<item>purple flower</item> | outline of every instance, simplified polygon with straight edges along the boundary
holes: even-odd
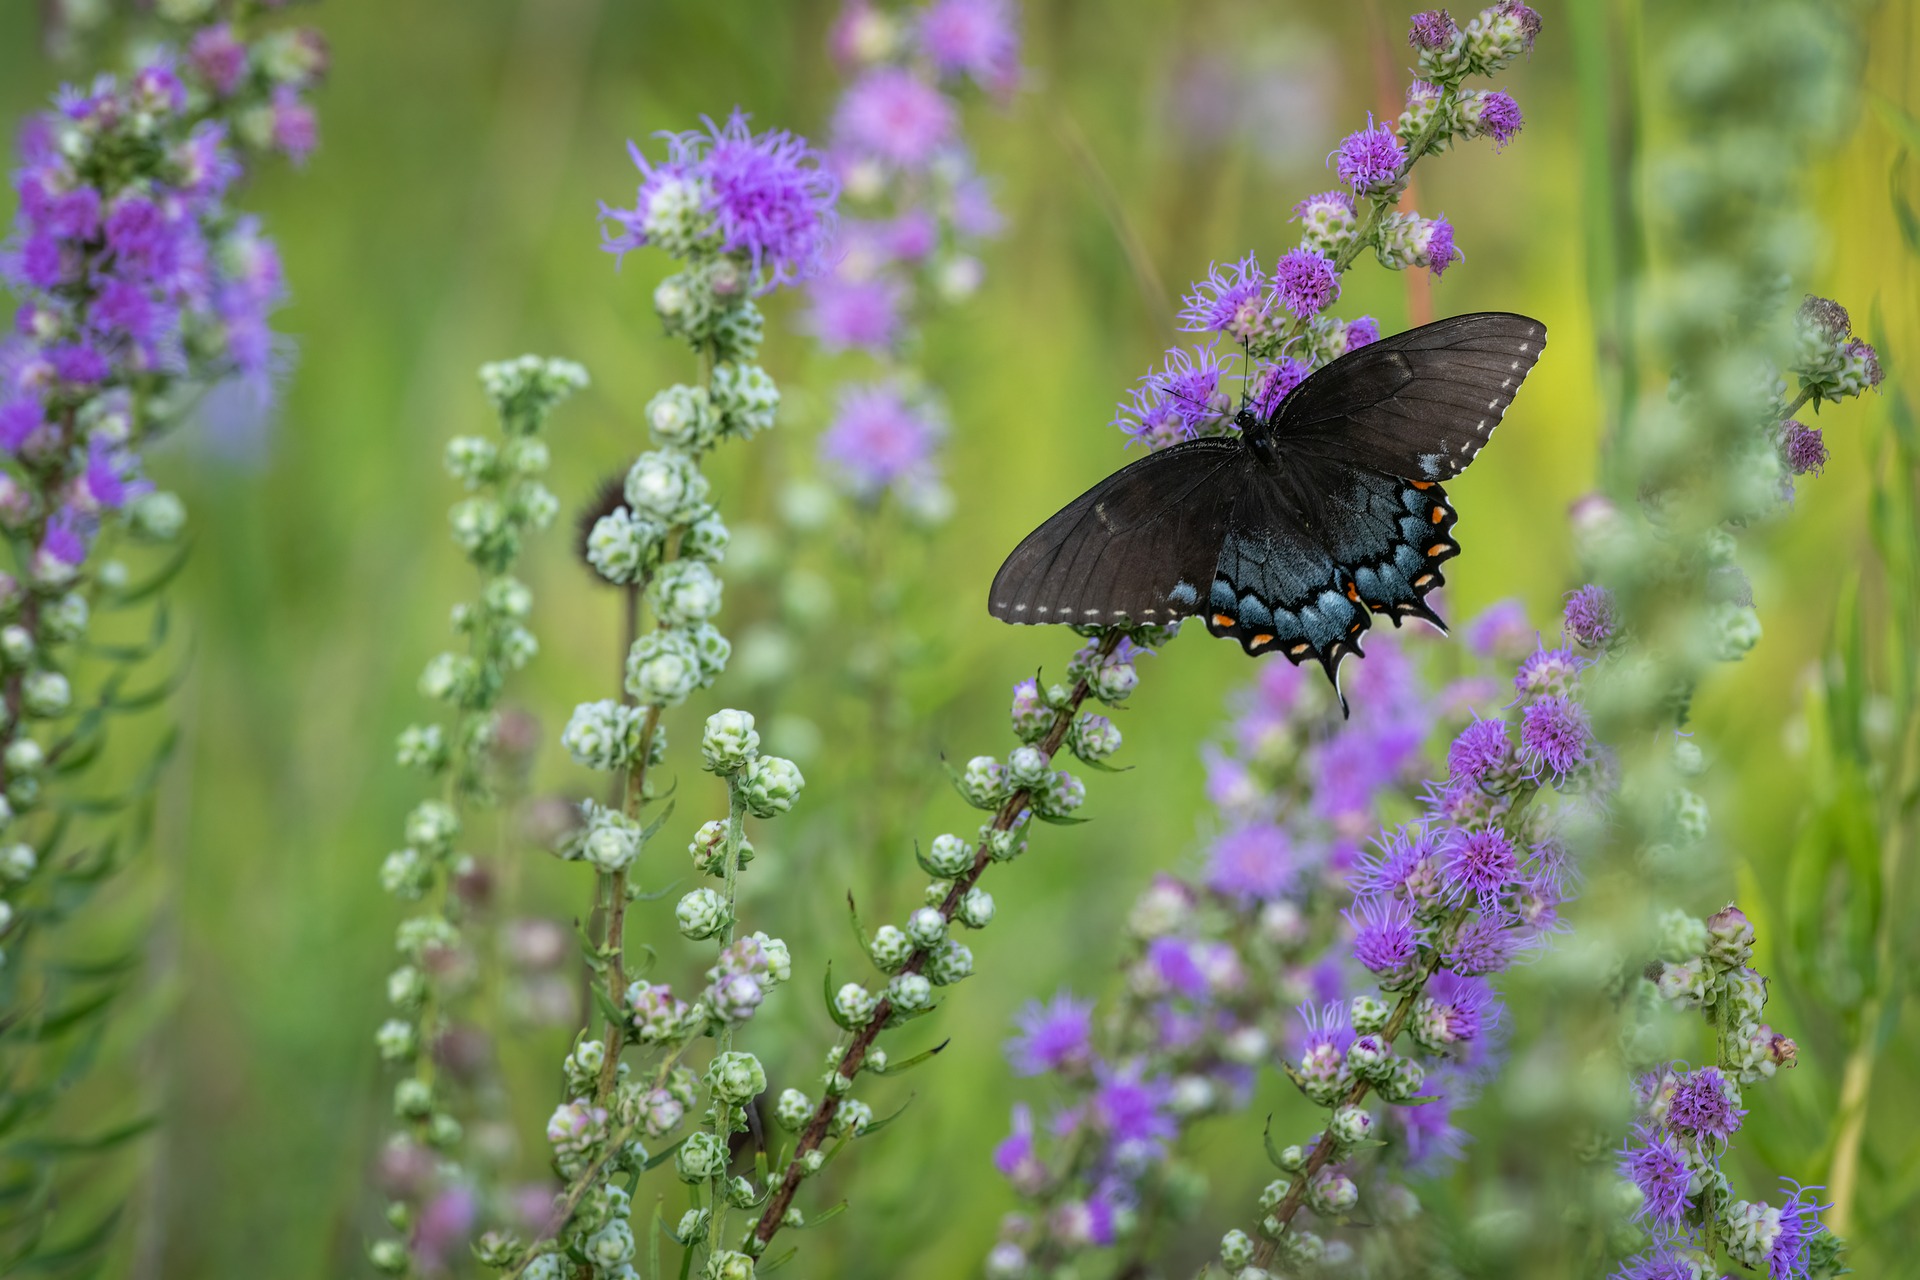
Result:
[[[1306,379],[1309,371],[1303,363],[1290,357],[1283,357],[1278,360],[1262,365],[1255,375],[1255,390],[1251,402],[1257,413],[1264,419],[1271,419],[1289,394]]]
[[[1155,939],[1147,946],[1146,963],[1159,983],[1177,995],[1196,1000],[1205,998],[1209,991],[1208,981],[1197,960],[1191,943],[1183,939],[1163,936]]]
[[[919,45],[942,74],[965,74],[990,92],[1005,93],[1013,89],[1018,77],[1018,43],[1012,7],[1008,0],[936,0],[919,16]]]
[[[1463,256],[1454,244],[1452,226],[1443,216],[1424,223],[1421,232],[1429,268],[1436,279],[1440,277],[1448,266],[1459,257]]]
[[[1352,351],[1371,344],[1379,339],[1380,333],[1378,322],[1372,316],[1362,316],[1352,321],[1347,325],[1345,335],[1345,350]]]
[[[1441,957],[1444,963],[1451,971],[1463,976],[1481,976],[1503,971],[1510,965],[1525,941],[1518,931],[1508,927],[1493,915],[1479,915],[1469,920],[1460,929]]]
[[[1494,139],[1496,151],[1502,148],[1522,129],[1523,117],[1516,100],[1510,95],[1500,90],[1483,94],[1477,102],[1480,127]]]
[[[1584,647],[1597,649],[1605,646],[1615,633],[1617,625],[1613,595],[1607,588],[1588,583],[1567,596],[1562,620],[1563,632]]]
[[[1789,420],[1784,426],[1780,440],[1781,455],[1789,470],[1796,475],[1819,474],[1828,460],[1829,455],[1820,430],[1806,425],[1796,420]]]
[[[1412,912],[1402,897],[1360,897],[1343,915],[1355,931],[1353,950],[1355,958],[1367,969],[1382,977],[1406,975],[1418,954],[1418,931],[1413,922]]]
[[[1569,693],[1577,683],[1581,671],[1588,663],[1587,659],[1567,648],[1548,649],[1541,647],[1521,661],[1513,682],[1517,691],[1528,696]]]
[[[1656,1127],[1639,1124],[1634,1131],[1634,1144],[1626,1148],[1620,1162],[1620,1172],[1636,1184],[1642,1194],[1642,1204],[1634,1216],[1649,1217],[1660,1224],[1678,1224],[1688,1206],[1688,1187],[1691,1176],[1684,1151]]]
[[[1273,283],[1275,297],[1295,316],[1304,318],[1317,314],[1338,297],[1340,290],[1339,276],[1330,260],[1311,249],[1295,248],[1282,255],[1276,266]]]
[[[1577,702],[1561,695],[1548,695],[1528,704],[1522,711],[1519,756],[1536,777],[1542,772],[1561,777],[1577,768],[1586,758],[1592,736],[1586,709]]]
[[[220,199],[231,184],[241,176],[242,168],[227,144],[227,133],[223,122],[203,120],[173,151],[172,160],[179,171],[182,189],[197,200],[209,203]]]
[[[171,66],[164,63],[156,63],[142,68],[134,74],[129,87],[129,97],[138,109],[153,115],[173,114],[182,110],[186,104],[186,91]]]
[[[951,143],[958,123],[952,101],[905,69],[884,66],[867,72],[848,89],[834,117],[833,130],[835,148],[878,159],[902,170],[916,171],[924,168]]]
[[[1146,1077],[1144,1063],[1134,1062],[1116,1069],[1100,1063],[1094,1065],[1098,1085],[1091,1098],[1091,1118],[1098,1129],[1108,1137],[1116,1153],[1134,1157],[1157,1155],[1163,1149],[1166,1141],[1178,1135],[1178,1124],[1171,1111],[1174,1090],[1170,1079]]]
[[[274,89],[271,100],[271,135],[273,145],[297,165],[302,164],[316,148],[318,141],[317,117],[312,108],[300,98],[299,92],[292,85],[280,85]]]
[[[1031,1000],[1015,1017],[1021,1033],[1006,1042],[1005,1050],[1016,1074],[1030,1076],[1053,1072],[1077,1073],[1085,1070],[1091,1059],[1092,1016],[1093,1002],[1078,1002],[1068,992],[1060,992],[1049,1005]]]
[[[45,425],[45,419],[39,400],[26,397],[19,397],[0,402],[0,449],[10,454],[17,452],[28,439]]]
[[[809,308],[804,325],[830,351],[854,349],[880,353],[891,347],[899,332],[906,291],[898,282],[884,275],[858,279],[835,273],[812,281],[808,290]]]
[[[1418,13],[1412,18],[1409,39],[1410,46],[1418,50],[1438,51],[1448,48],[1458,33],[1458,29],[1447,10],[1442,9]]]
[[[1336,1057],[1343,1056],[1355,1038],[1347,1019],[1346,1006],[1341,1002],[1329,1001],[1319,1006],[1308,1004],[1300,1006],[1296,1011],[1303,1025],[1303,1055],[1329,1052]]]
[[[1434,1173],[1463,1158],[1470,1135],[1452,1123],[1453,1107],[1451,1100],[1444,1095],[1418,1105],[1392,1107],[1389,1114],[1405,1147],[1408,1166],[1417,1172]]]
[[[1012,1113],[1012,1127],[1010,1135],[997,1146],[993,1158],[996,1169],[1018,1189],[1030,1192],[1045,1184],[1047,1173],[1036,1157],[1034,1149],[1034,1127],[1030,1108],[1024,1104],[1015,1104]]]
[[[1825,1229],[1817,1217],[1823,1208],[1812,1196],[1819,1188],[1802,1187],[1788,1178],[1782,1182],[1792,1189],[1792,1194],[1780,1210],[1780,1227],[1767,1253],[1769,1269],[1774,1280],[1800,1280],[1808,1274],[1808,1244]]]
[[[1519,860],[1512,841],[1501,828],[1487,827],[1466,831],[1455,830],[1448,833],[1442,867],[1450,900],[1458,903],[1473,895],[1483,907],[1493,905],[1518,876]]]
[[[955,231],[964,237],[985,238],[998,235],[1004,226],[1004,220],[993,198],[991,188],[987,181],[977,176],[970,176],[957,183],[953,191],[951,217]]]
[[[160,207],[143,195],[125,195],[118,200],[106,219],[105,236],[107,247],[114,255],[119,270],[129,276],[144,275],[151,277],[163,274],[171,263],[174,235]]]
[[[189,63],[207,82],[217,96],[226,96],[233,93],[247,69],[248,51],[238,39],[230,26],[223,23],[198,31],[188,46]]]
[[[104,382],[112,371],[106,356],[90,343],[82,341],[54,346],[47,353],[53,371],[60,381],[78,386],[91,386]]]
[[[897,390],[886,384],[847,387],[842,391],[834,420],[820,438],[819,455],[858,494],[871,498],[889,486],[925,473],[940,434],[938,422],[924,409],[910,404]]]
[[[1347,192],[1335,189],[1310,196],[1293,205],[1290,220],[1310,223],[1320,216],[1329,215],[1350,219],[1355,215],[1355,209],[1352,195]]]
[[[1153,448],[1195,437],[1201,428],[1215,425],[1225,418],[1231,402],[1220,387],[1228,368],[1213,350],[1169,349],[1163,368],[1142,375],[1142,386],[1130,394],[1131,403],[1123,402],[1113,424]]]
[[[1469,646],[1480,657],[1518,657],[1536,640],[1536,633],[1528,622],[1524,605],[1516,599],[1504,599],[1491,604],[1468,625],[1465,636]]]
[[[1215,841],[1210,852],[1207,869],[1207,885],[1214,891],[1237,899],[1244,903],[1273,900],[1285,894],[1292,885],[1299,871],[1299,865],[1286,832],[1273,823],[1248,823],[1229,830]]]
[[[1696,1143],[1708,1137],[1724,1141],[1740,1127],[1745,1111],[1738,1107],[1739,1095],[1737,1087],[1715,1067],[1705,1067],[1680,1075],[1673,1083],[1666,1101],[1664,1122],[1675,1133]]]
[[[1433,898],[1438,886],[1437,857],[1439,844],[1421,827],[1401,827],[1377,843],[1373,851],[1363,856],[1352,872],[1350,881],[1357,896],[1403,895],[1417,903]]]
[[[1465,727],[1450,745],[1448,753],[1449,777],[1457,783],[1477,783],[1504,767],[1512,755],[1506,722],[1476,719]]]
[[[85,562],[91,531],[91,522],[72,507],[63,506],[49,518],[37,556],[70,568],[76,568]]]
[[[1340,179],[1359,194],[1371,194],[1390,188],[1399,180],[1407,156],[1393,130],[1385,125],[1376,126],[1370,114],[1368,128],[1352,133],[1345,138],[1335,153],[1338,157],[1336,171]]]
[[[1543,23],[1542,16],[1520,0],[1501,0],[1494,10],[1502,18],[1512,22],[1519,30],[1526,50],[1530,52]]]
[[[1614,1280],[1693,1280],[1699,1273],[1691,1263],[1675,1251],[1673,1241],[1665,1238],[1657,1238],[1652,1248],[1625,1261],[1614,1276]]]
[[[138,476],[137,461],[132,454],[117,447],[101,435],[96,435],[88,441],[88,460],[79,486],[86,499],[99,509],[118,510],[132,498],[151,490],[151,484]]]
[[[1843,348],[1843,353],[1850,362],[1859,361],[1863,367],[1863,375],[1868,386],[1877,388],[1882,383],[1884,376],[1875,348],[1862,340],[1854,339]]]
[[[745,253],[763,279],[762,290],[817,274],[832,236],[837,184],[805,139],[779,129],[753,135],[746,115],[736,108],[724,128],[707,121],[710,140],[692,132],[680,136],[687,155],[700,155],[697,169],[711,191],[707,206],[721,237],[722,251]]]
[[[424,1207],[414,1225],[411,1243],[413,1254],[423,1268],[429,1272],[440,1271],[450,1256],[463,1250],[477,1220],[478,1206],[476,1195],[470,1187],[455,1185],[441,1191]]]
[[[930,211],[922,209],[908,209],[882,227],[882,236],[887,252],[895,259],[906,262],[918,262],[928,257],[939,247],[939,222]]]
[[[1463,975],[1443,969],[1436,972],[1427,984],[1425,995],[1428,1005],[1427,1019],[1440,1034],[1436,1038],[1447,1044],[1473,1044],[1483,1039],[1499,1022],[1502,1010],[1490,986],[1479,975]]]
[[[1270,325],[1273,299],[1257,255],[1250,254],[1227,267],[1213,266],[1206,280],[1197,282],[1187,297],[1181,316],[1184,330],[1221,333],[1240,343],[1262,335]]]

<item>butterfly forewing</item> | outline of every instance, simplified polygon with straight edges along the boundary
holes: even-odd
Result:
[[[1334,361],[1307,379],[1278,409],[1271,426],[1275,445],[1408,478],[1443,480],[1461,473],[1491,436],[1544,346],[1546,328],[1538,321],[1511,313],[1479,313],[1447,319],[1382,339]]]
[[[1205,439],[1177,445],[1139,459],[1082,495],[1024,539],[1002,566],[990,588],[990,613],[1013,623],[1162,623],[1202,611],[1226,529],[1233,499],[1232,477],[1245,450],[1239,440]]]

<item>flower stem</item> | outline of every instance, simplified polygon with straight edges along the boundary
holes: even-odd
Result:
[[[831,1090],[826,1091],[801,1135],[778,1188],[773,1193],[754,1230],[754,1242],[761,1253],[777,1233],[804,1176],[804,1157],[822,1146],[841,1101]],[[1050,762],[1059,750],[1081,705],[1089,695],[1091,675],[1117,647],[1125,633],[1118,628],[1104,631],[1087,674],[1076,682],[1065,704],[1056,710],[1053,722],[1036,749]],[[848,1083],[857,1076],[868,1052],[893,1013],[891,1003],[882,997],[870,1018],[854,1034],[835,1071]],[[971,866],[952,885],[938,908],[943,918],[951,922],[962,899],[978,882],[991,860],[990,845],[984,840],[977,845]],[[1010,831],[1031,803],[1031,792],[1023,788],[1009,797],[996,812],[991,831]],[[927,961],[927,952],[916,952],[901,972],[918,975]]]

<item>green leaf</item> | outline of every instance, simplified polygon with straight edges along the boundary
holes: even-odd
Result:
[[[1263,1127],[1263,1147],[1268,1158],[1275,1168],[1283,1172],[1287,1172],[1282,1163],[1279,1152],[1274,1145],[1271,1134],[1272,1116],[1269,1112]]]
[[[683,1138],[670,1146],[656,1153],[652,1154],[644,1164],[643,1171],[650,1171],[673,1158],[687,1138]]]
[[[643,845],[651,840],[665,825],[672,815],[675,805],[670,792],[665,799],[665,806],[658,818],[643,827],[641,840]]]
[[[857,1132],[850,1134],[851,1138],[865,1138],[876,1134],[899,1118],[911,1106],[917,1095],[909,1095],[907,1100],[897,1109],[885,1117],[860,1128]]]
[[[159,1118],[156,1114],[134,1119],[87,1138],[36,1138],[13,1144],[9,1152],[31,1159],[57,1159],[72,1156],[97,1154],[114,1149],[149,1131],[157,1125]]]
[[[184,683],[192,668],[192,650],[191,646],[181,657],[173,672],[152,687],[136,694],[115,696],[101,699],[103,704],[110,712],[122,714],[146,710],[168,699]]]
[[[889,1077],[905,1072],[943,1052],[952,1043],[950,1038],[929,1049],[898,1062],[889,1061],[885,1070],[874,1073]]]
[[[177,577],[187,564],[193,545],[191,538],[185,538],[159,569],[139,583],[113,593],[103,592],[100,597],[101,607],[109,609],[123,609],[150,599],[166,588]]]
[[[31,1030],[30,1038],[43,1042],[56,1038],[93,1015],[103,1010],[121,994],[123,986],[111,983],[100,990],[73,1002],[33,1023],[26,1024]]]
[[[861,922],[853,892],[849,889],[846,898],[851,927],[857,947],[864,954],[868,954],[869,943],[868,936]]]
[[[797,1246],[790,1248],[773,1260],[756,1266],[756,1275],[763,1275],[782,1267],[796,1256],[799,1251]]]
[[[1037,810],[1031,810],[1036,818],[1051,825],[1062,826],[1082,825],[1092,820],[1065,815],[1048,815],[1041,813]]]
[[[834,1219],[847,1210],[849,1203],[843,1200],[816,1216],[807,1218],[801,1225],[789,1229],[798,1230],[807,1230],[819,1227]]]

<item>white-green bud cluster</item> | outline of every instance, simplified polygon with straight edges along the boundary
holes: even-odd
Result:
[[[705,561],[681,558],[664,565],[655,575],[648,589],[648,599],[663,626],[683,628],[695,626],[708,620],[721,609],[723,590],[721,581]]]
[[[622,505],[596,521],[587,538],[586,553],[589,564],[607,581],[621,585],[635,583],[658,562],[667,533],[666,527],[658,522],[636,515]]]
[[[797,765],[790,760],[775,756],[757,756],[747,766],[740,787],[741,798],[750,813],[761,819],[772,818],[789,811],[806,783]]]
[[[710,1064],[706,1077],[708,1085],[715,1097],[728,1104],[742,1104],[759,1095],[767,1087],[767,1078],[763,1067],[755,1055],[746,1052],[728,1051],[716,1055]]]
[[[781,399],[778,387],[764,369],[754,364],[722,363],[715,367],[711,382],[714,406],[718,410],[725,435],[745,440],[773,426]]]
[[[682,934],[691,940],[701,940],[716,935],[733,917],[729,903],[722,894],[710,888],[699,888],[683,896],[676,908],[676,922]]]
[[[709,483],[692,457],[674,450],[657,450],[640,455],[629,470],[624,485],[624,493],[628,507],[635,513],[669,526],[688,522],[700,515],[709,490]]]
[[[753,715],[744,711],[727,708],[712,715],[706,720],[701,747],[704,764],[708,771],[724,776],[738,773],[756,758],[760,742]]]
[[[562,745],[576,763],[598,770],[615,771],[630,768],[640,761],[647,715],[644,709],[611,700],[601,700],[577,705],[561,735]],[[656,727],[656,739],[661,735]]]
[[[677,384],[658,392],[646,406],[645,418],[654,438],[662,444],[689,453],[697,453],[707,448],[716,440],[720,427],[720,420],[706,388]]]
[[[497,411],[508,434],[514,436],[531,435],[541,427],[552,408],[590,383],[586,369],[572,361],[526,355],[515,359],[483,365],[479,372],[482,389]]]

